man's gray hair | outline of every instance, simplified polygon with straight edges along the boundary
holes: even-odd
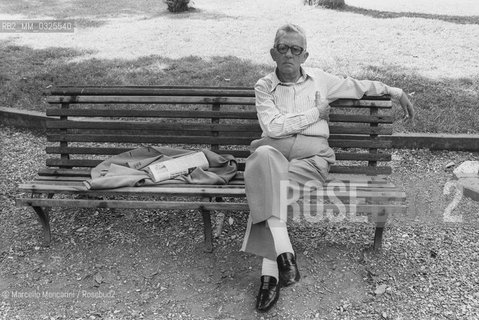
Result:
[[[297,25],[293,24],[286,24],[278,28],[274,41],[274,47],[276,47],[279,41],[281,36],[287,33],[296,33],[303,37],[304,43],[304,49],[306,50],[307,45],[306,34],[304,30],[304,29]]]

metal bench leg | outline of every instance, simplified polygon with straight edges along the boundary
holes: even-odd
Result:
[[[223,227],[224,225],[225,215],[223,212],[220,212],[216,213],[216,221],[215,226],[216,226],[215,230],[213,234],[214,238],[219,238],[222,232]],[[223,198],[219,197],[216,197],[216,202],[223,202]]]
[[[388,218],[388,214],[384,208],[382,211],[378,212],[378,214],[376,218],[376,226],[374,240],[374,245],[373,249],[377,252],[381,251],[382,247],[382,243],[383,233],[386,222]]]
[[[46,214],[48,214],[51,210],[53,208],[49,207],[46,207],[43,209]],[[54,197],[54,193],[48,193],[47,196],[48,199],[52,199]]]
[[[44,238],[44,245],[48,247],[50,245],[51,239],[51,233],[49,221],[49,216],[48,212],[43,209],[42,207],[35,206],[32,208],[36,211],[37,217],[42,226],[43,230]]]
[[[374,250],[376,251],[380,251],[382,248],[382,239],[384,228],[384,226],[379,226],[377,225],[375,230],[374,243]]]
[[[207,210],[202,207],[201,206],[200,210],[202,214],[204,230],[205,242],[204,241],[205,247],[204,251],[209,253],[213,252],[213,237],[212,230],[211,217],[210,210]]]

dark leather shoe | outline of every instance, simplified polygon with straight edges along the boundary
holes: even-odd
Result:
[[[282,286],[288,286],[294,284],[300,280],[300,274],[296,264],[295,256],[291,253],[287,252],[282,254],[277,257],[277,262],[279,270],[279,275],[280,281]]]
[[[256,305],[256,309],[260,312],[265,312],[272,308],[276,303],[279,297],[280,285],[275,277],[267,276],[261,276],[261,286],[257,298]]]

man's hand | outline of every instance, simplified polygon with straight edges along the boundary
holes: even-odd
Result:
[[[405,92],[403,92],[399,100],[399,102],[402,108],[403,108],[404,114],[403,120],[406,121],[412,121],[414,120],[415,112],[413,104],[410,102],[409,98]]]
[[[322,99],[321,95],[319,91],[317,91],[315,97],[315,107],[318,108],[319,112],[319,118],[324,120],[329,121],[329,116],[331,107],[326,99]]]

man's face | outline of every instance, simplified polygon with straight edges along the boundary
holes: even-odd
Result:
[[[295,46],[303,48],[305,47],[305,42],[303,38],[300,34],[296,33],[284,33],[279,39],[278,43],[276,47],[271,49],[270,52],[273,59],[276,63],[278,69],[281,74],[293,74],[299,72],[301,64],[305,62],[309,54],[304,50],[300,55],[294,55],[291,48],[287,52],[282,54],[277,49],[278,45]]]

